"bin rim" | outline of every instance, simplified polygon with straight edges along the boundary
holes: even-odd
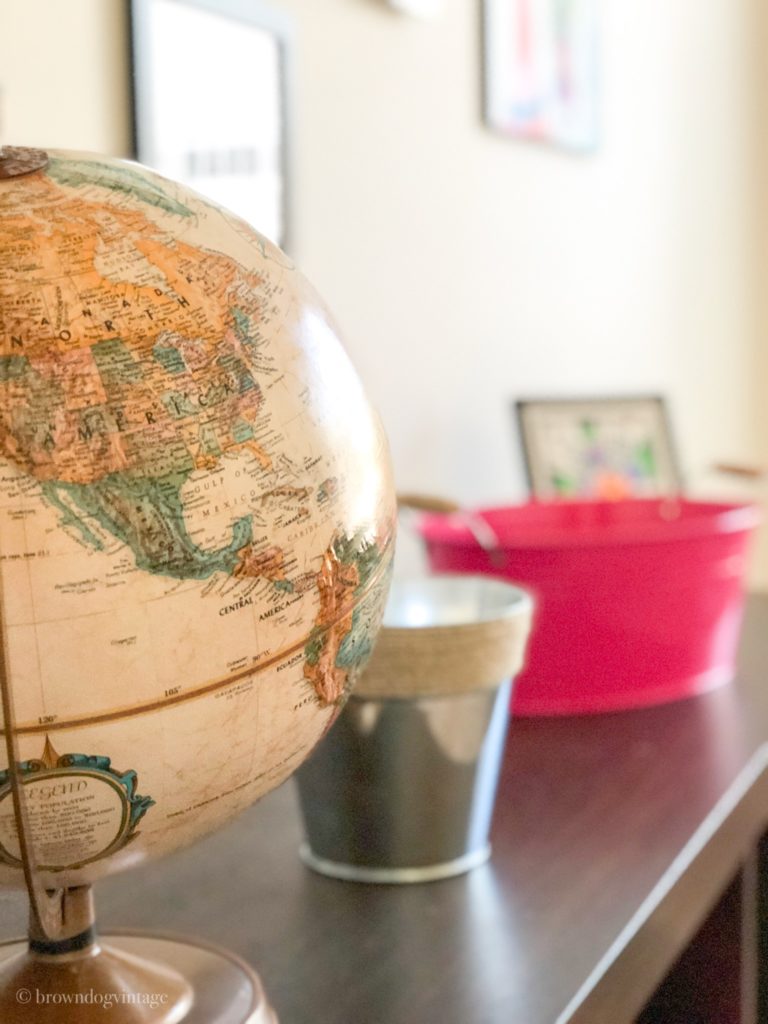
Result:
[[[507,526],[496,550],[589,548],[677,542],[750,531],[758,526],[762,518],[760,510],[754,502],[717,501],[670,497],[647,499],[628,499],[621,501],[589,501],[563,500],[550,502],[533,500],[518,504],[496,505],[450,513],[425,512],[416,519],[416,529],[424,543],[463,548],[478,548],[476,530],[472,530],[472,520],[480,519],[492,525],[491,519],[510,513],[516,514],[520,524]],[[660,510],[656,517],[644,519],[622,519],[616,510],[628,505]],[[543,510],[559,509],[571,522],[536,522],[532,515],[527,523],[524,516]]]

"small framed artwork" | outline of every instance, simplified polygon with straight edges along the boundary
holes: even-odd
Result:
[[[135,157],[162,174],[187,185],[235,213],[283,248],[289,247],[289,90],[291,54],[291,23],[283,14],[257,0],[130,0],[133,78]]]
[[[534,141],[583,152],[595,149],[598,139],[598,0],[484,0],[485,120],[492,129],[512,138]]]
[[[515,403],[530,489],[533,497],[542,500],[583,498],[601,500],[665,496],[680,493],[682,484],[673,447],[668,415],[663,399],[657,396],[561,400],[522,400]]]

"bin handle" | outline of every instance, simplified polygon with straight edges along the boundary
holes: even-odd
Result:
[[[717,472],[754,481],[763,481],[766,476],[766,471],[765,467],[756,465],[728,462],[719,462],[712,467]]]
[[[486,520],[476,513],[463,509],[454,501],[437,496],[413,493],[398,493],[397,498],[398,507],[418,511],[424,511],[442,515],[450,515],[456,518],[467,528],[481,548],[488,553],[499,553],[501,546],[499,539],[495,531]]]
[[[400,508],[447,514],[460,512],[460,505],[452,500],[436,496],[414,493],[397,493],[397,503]]]

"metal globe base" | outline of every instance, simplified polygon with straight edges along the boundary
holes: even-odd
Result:
[[[220,1024],[279,1024],[265,996],[257,974],[241,960],[222,948],[169,936],[118,931],[77,952],[51,955],[31,951],[26,939],[0,944],[0,1019],[5,1024],[67,1024],[76,1019],[79,1024]]]

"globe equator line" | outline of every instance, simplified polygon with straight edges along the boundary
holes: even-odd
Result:
[[[132,707],[75,719],[70,719],[42,724],[24,724],[15,726],[13,730],[15,735],[41,734],[118,720],[165,709],[199,697],[206,696],[248,677],[256,675],[291,656],[306,645],[308,636],[304,636],[302,640],[274,655],[259,664],[243,669],[193,690]],[[385,556],[392,546],[394,539],[394,531],[390,531],[381,548],[381,563],[379,569],[366,584],[357,602],[322,627],[324,633],[331,629],[357,608],[380,581],[381,577],[388,571],[389,565]],[[5,736],[5,730],[0,728],[0,736]]]

